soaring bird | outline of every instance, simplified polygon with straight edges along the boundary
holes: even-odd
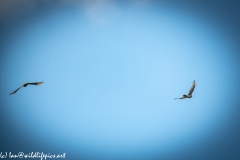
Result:
[[[196,85],[196,84],[195,80],[194,80],[190,89],[188,95],[184,94],[183,97],[179,98],[174,98],[174,100],[178,99],[191,98],[192,98],[192,94]]]
[[[27,85],[39,85],[43,83],[44,82],[30,82],[32,83],[26,82],[28,83],[25,83],[17,89],[8,95],[16,94],[15,93],[22,87],[27,87]]]

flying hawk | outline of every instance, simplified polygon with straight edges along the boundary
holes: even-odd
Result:
[[[191,98],[192,98],[192,94],[196,85],[196,83],[194,79],[192,86],[189,91],[188,95],[184,94],[183,97],[179,98],[175,98],[174,100],[178,99]]]
[[[29,82],[25,83],[17,89],[8,95],[16,94],[15,93],[22,87],[27,87],[27,85],[39,85],[43,83],[44,82],[34,82],[30,83]]]

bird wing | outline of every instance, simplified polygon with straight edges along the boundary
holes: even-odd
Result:
[[[27,84],[34,85],[39,85],[43,83],[44,82],[32,82]]]
[[[16,94],[15,93],[23,86],[20,86],[20,87],[8,95]]]
[[[188,95],[192,95],[193,92],[196,85],[196,83],[194,79],[192,86],[189,91]]]
[[[174,100],[179,99],[184,99],[184,97],[180,97],[182,98],[174,98]]]

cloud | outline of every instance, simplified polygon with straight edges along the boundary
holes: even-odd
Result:
[[[118,7],[116,2],[115,1],[105,0],[93,0],[91,1],[85,1],[84,6],[84,10],[86,14],[87,17],[94,23],[101,26],[106,26],[110,25],[111,21],[112,20],[121,13]]]
[[[109,20],[119,13],[119,12],[116,1],[110,0],[80,0],[82,1],[76,0],[57,0],[59,1],[51,0],[20,0],[22,1],[16,0],[1,0],[0,3],[0,22],[1,24],[13,21],[22,17],[33,14],[39,10],[40,9],[45,9],[49,8],[51,9],[55,7],[59,7],[63,8],[69,6],[77,6],[80,8],[79,9],[83,10],[85,14],[90,20],[96,24],[101,25],[105,25],[109,24]]]
[[[80,14],[84,13],[87,18],[94,24],[102,27],[111,25],[111,22],[119,16],[121,16],[122,11],[121,6],[120,8],[121,3],[127,3],[132,6],[139,7],[145,7],[152,1],[148,0],[134,0],[124,1],[120,2],[116,0],[56,0],[18,0],[0,0],[0,25],[6,24],[10,24],[15,21],[33,14],[39,11],[41,12],[47,9],[51,10],[54,8],[60,7],[62,9],[72,6],[79,7],[79,11],[80,10],[84,12],[79,12]]]

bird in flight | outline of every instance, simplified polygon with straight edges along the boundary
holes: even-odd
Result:
[[[27,85],[36,85],[36,86],[41,84],[44,82],[30,82],[32,83],[26,82],[28,83],[25,83],[21,86],[11,93],[9,95],[15,94],[21,87],[27,87]]]
[[[179,98],[174,98],[174,100],[178,99],[191,98],[192,98],[192,94],[196,85],[196,84],[195,80],[194,80],[190,89],[188,95],[184,94],[183,97]]]

